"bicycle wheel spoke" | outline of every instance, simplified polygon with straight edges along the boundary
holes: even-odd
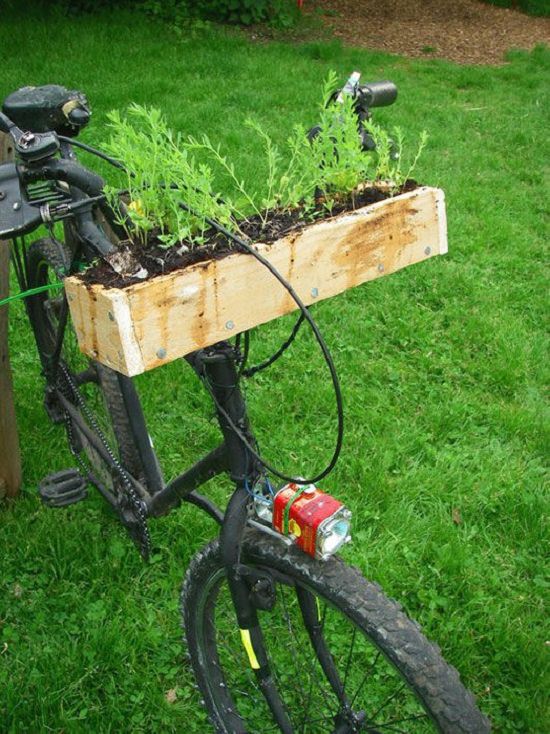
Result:
[[[375,659],[371,667],[367,671],[364,676],[357,690],[352,698],[350,702],[350,706],[354,706],[353,705],[363,686],[367,680],[372,674],[381,655],[379,650],[376,655]]]
[[[352,635],[352,639],[346,665],[343,684],[344,692],[346,688],[347,679],[352,656],[356,637],[357,630],[354,626]]]
[[[384,703],[373,715],[373,721],[377,717],[380,712],[389,705],[389,703],[397,697],[401,691],[405,688],[407,684],[403,683]]]
[[[376,727],[379,729],[383,729],[390,728],[395,731],[402,731],[395,729],[396,724],[401,724],[419,720],[428,720],[426,713],[399,719],[394,719],[382,724],[376,723]]]
[[[312,691],[313,689],[313,681],[314,680],[310,679],[307,698],[307,703],[304,710],[304,717],[301,724],[301,730],[302,734],[305,734],[305,729],[306,723],[305,714],[309,709]]]

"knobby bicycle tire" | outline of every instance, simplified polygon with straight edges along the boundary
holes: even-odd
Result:
[[[94,416],[101,424],[101,428],[108,438],[110,446],[124,468],[131,475],[145,486],[145,473],[139,451],[133,436],[130,419],[118,380],[118,376],[115,371],[79,353],[69,316],[65,339],[61,356],[73,377],[79,371],[90,367],[97,377],[87,383],[89,392],[88,397],[93,399]],[[65,272],[70,262],[70,253],[66,246],[58,244],[46,237],[32,243],[27,252],[27,277],[29,288],[40,286],[59,279],[59,274]],[[27,308],[41,362],[45,363],[55,344],[55,318],[50,314],[53,305],[64,297],[56,290],[31,296],[27,300]],[[86,454],[93,468],[104,479],[108,478],[105,465],[97,453],[88,449]],[[86,418],[75,401],[75,405],[86,423]],[[116,487],[111,484],[110,489],[117,493]]]
[[[406,617],[397,603],[385,596],[379,586],[366,580],[359,571],[335,557],[326,562],[316,561],[299,550],[257,531],[247,531],[243,547],[243,560],[258,568],[273,571],[278,580],[276,606],[272,612],[258,612],[270,663],[295,731],[304,734],[340,731],[385,732],[442,732],[446,734],[483,734],[490,731],[489,720],[477,709],[473,695],[461,684],[457,671],[444,661],[438,648],[424,637],[418,624]],[[215,731],[224,734],[261,734],[278,730],[257,687],[242,646],[216,539],[193,558],[185,577],[181,598],[184,631],[188,654],[209,719]],[[359,679],[369,689],[354,692],[353,709],[361,708],[362,723],[355,728],[338,728],[342,721],[334,691],[329,687],[307,636],[298,630],[281,638],[288,620],[279,624],[277,608],[290,618],[290,605],[299,592],[305,590],[315,596],[318,610],[323,609],[323,633],[344,684],[355,691]],[[343,643],[344,633],[353,640],[344,658],[335,647]],[[307,719],[306,702],[314,713],[312,719]]]

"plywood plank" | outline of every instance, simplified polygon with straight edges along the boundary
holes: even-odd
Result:
[[[76,278],[66,279],[66,285],[72,314],[81,347],[85,353],[128,375],[135,375],[295,310],[296,303],[264,266],[248,254],[236,253],[223,259],[208,261],[122,289],[106,289],[101,286],[86,287]],[[308,227],[271,245],[258,244],[257,248],[293,286],[304,302],[309,305],[367,281],[382,277],[447,250],[444,196],[442,190],[424,187],[414,191]]]

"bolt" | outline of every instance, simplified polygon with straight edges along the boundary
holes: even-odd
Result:
[[[166,349],[162,347],[157,350],[156,354],[159,359],[163,359],[166,357],[167,353]]]
[[[429,246],[427,246],[424,251],[426,255],[430,255],[431,253],[431,247]]]
[[[226,329],[231,330],[235,327],[234,323],[232,320],[228,320],[225,325]]]
[[[115,320],[114,317],[113,313],[109,311],[108,314],[108,316],[109,320],[113,321]]]
[[[377,268],[379,272],[384,272],[384,265],[381,263],[380,263]]]
[[[318,297],[319,293],[318,288],[315,287],[311,289],[311,296],[314,298]]]
[[[19,202],[15,202],[13,205],[13,209],[16,211],[20,209],[21,207],[21,203]]]

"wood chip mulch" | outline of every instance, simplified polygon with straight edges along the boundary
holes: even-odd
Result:
[[[512,48],[532,49],[536,44],[550,44],[550,18],[529,16],[516,10],[498,7],[476,0],[317,0],[309,2],[310,10],[322,11],[323,22],[331,34],[347,45],[370,48],[411,57],[442,58],[464,64],[478,64],[499,65],[505,63],[505,53]],[[305,0],[304,9],[309,5]]]

